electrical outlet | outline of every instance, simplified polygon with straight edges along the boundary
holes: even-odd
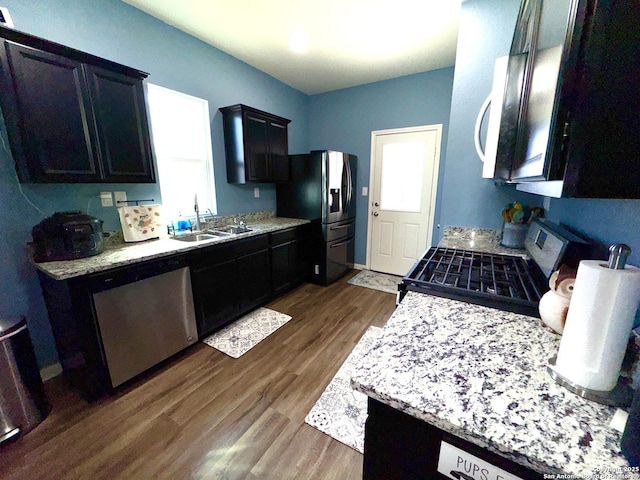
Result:
[[[115,192],[114,193],[114,198],[115,206],[117,207],[122,206],[126,206],[127,205],[126,200],[127,200],[127,196],[126,192],[122,191],[117,191]]]
[[[101,202],[102,207],[109,207],[113,206],[113,200],[111,192],[100,192],[100,196]]]
[[[319,264],[316,264],[314,267],[314,273],[317,275],[321,274],[320,273]]]
[[[254,198],[259,198],[260,196],[260,191],[258,187],[255,187],[254,190]]]

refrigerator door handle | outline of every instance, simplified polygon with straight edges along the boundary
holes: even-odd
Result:
[[[342,170],[342,213],[345,214],[348,210],[348,165],[346,159],[343,159]]]
[[[344,160],[344,173],[343,178],[346,177],[346,183],[344,186],[345,195],[344,208],[344,213],[348,214],[352,198],[352,192],[353,188],[352,187],[351,168],[348,156],[345,155]]]

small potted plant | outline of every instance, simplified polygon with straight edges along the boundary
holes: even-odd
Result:
[[[502,211],[502,216],[504,220],[501,245],[512,248],[522,249],[525,245],[525,241],[529,225],[534,219],[543,216],[543,209],[539,207],[535,207],[531,208],[519,202],[514,202],[507,205]]]

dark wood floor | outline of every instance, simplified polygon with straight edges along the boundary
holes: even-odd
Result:
[[[239,359],[233,359],[204,344],[195,345],[160,370],[113,396],[89,405],[59,377],[46,383],[46,389],[53,408],[48,418],[24,438],[0,450],[0,479],[179,479],[183,478],[268,479],[361,479],[362,455],[303,423],[305,416],[369,325],[383,326],[395,307],[394,295],[346,284],[350,275],[328,287],[305,284],[267,306],[293,316],[291,321]]]

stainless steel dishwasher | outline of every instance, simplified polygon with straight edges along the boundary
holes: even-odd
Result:
[[[105,359],[113,388],[164,360],[195,342],[198,338],[194,310],[189,267],[180,259],[164,259],[142,265],[123,268],[93,277],[91,288]]]

